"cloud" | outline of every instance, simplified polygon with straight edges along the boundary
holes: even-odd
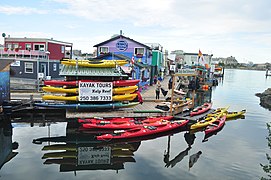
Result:
[[[4,5],[0,6],[0,13],[2,13],[8,15],[21,15],[38,14],[47,14],[47,11],[46,10],[42,10],[34,8],[26,7],[7,6],[2,6]]]

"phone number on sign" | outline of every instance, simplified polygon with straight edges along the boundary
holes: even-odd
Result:
[[[79,99],[79,101],[112,101],[112,97],[110,96],[80,96]]]

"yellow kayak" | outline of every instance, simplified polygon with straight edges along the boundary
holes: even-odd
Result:
[[[236,112],[229,112],[224,110],[227,108],[219,108],[214,111],[214,112],[207,115],[209,117],[213,116],[217,113],[220,113],[222,110],[226,112],[224,113],[227,113],[226,118],[229,119],[227,118],[232,118],[240,116],[244,114],[245,114],[246,110],[238,111],[239,112],[234,111]]]
[[[129,94],[135,92],[138,87],[139,86],[134,85],[136,86],[131,86],[123,87],[113,88],[113,94]]]
[[[78,62],[106,62],[110,61],[111,63],[111,61],[118,62],[126,62],[127,64],[127,60],[98,60],[94,59],[90,60],[82,60],[68,59],[64,59],[60,60],[63,61]]]
[[[103,68],[101,67],[107,68],[111,67],[112,68],[116,67],[116,65],[122,66],[128,63],[127,61],[120,61],[120,62],[112,60],[108,60],[108,61],[80,61],[76,62],[78,61],[61,61],[61,64],[65,65],[69,65],[76,66],[77,63],[78,65],[79,66],[84,67]]]
[[[45,86],[41,88],[43,89],[42,90],[46,92],[64,93],[67,93],[78,94],[78,88],[71,88],[67,89],[65,88],[61,88],[49,86]],[[123,87],[113,88],[113,94],[129,94],[134,92],[138,87],[136,86],[126,86],[128,87]]]
[[[42,98],[44,100],[50,100],[67,101],[79,101],[79,97],[77,96],[65,96],[49,95],[43,95]],[[137,96],[137,94],[126,94],[122,95],[115,95],[112,97],[112,101],[130,101],[134,100]]]
[[[78,88],[71,88],[67,89],[65,88],[61,88],[49,86],[46,86],[42,87],[42,90],[46,92],[50,92],[61,93],[67,93],[78,94]]]
[[[211,123],[212,123],[218,119],[217,116],[213,116],[211,117],[206,117],[205,119],[201,120],[196,123],[192,125],[191,125],[190,129],[192,130],[205,127],[209,125]]]
[[[190,129],[192,130],[194,129],[201,128],[205,127],[214,122],[218,119],[224,114],[226,113],[229,107],[225,108],[221,108],[221,111],[215,114],[212,114],[212,116],[208,116],[203,119],[204,120],[199,120],[199,121],[192,125],[191,125]]]
[[[228,112],[226,118],[229,119],[227,118],[232,118],[240,116],[245,114],[246,112],[245,108],[244,110],[236,112]]]

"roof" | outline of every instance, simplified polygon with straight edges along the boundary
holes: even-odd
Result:
[[[142,46],[147,47],[145,48],[151,49],[151,47],[146,45],[147,44],[144,44],[129,38],[122,35],[118,35],[118,36],[112,38],[100,43],[93,46],[94,47],[102,46],[103,45],[109,42],[119,39],[124,38],[134,42],[141,45]]]
[[[122,54],[113,54],[115,58],[116,57],[120,59],[127,60],[130,64],[131,62],[131,58]],[[142,68],[150,68],[150,65],[137,62],[134,62],[134,65],[139,67]],[[95,58],[93,59],[104,59],[104,57],[111,56],[112,56],[112,53],[108,52],[110,53],[108,53],[98,56]]]
[[[96,68],[82,67],[78,67],[78,69],[76,69],[76,66],[66,65],[65,64],[59,74],[61,76],[90,76],[115,77],[127,77],[128,75],[123,72],[123,70],[115,68]]]
[[[16,60],[14,59],[8,59],[0,58],[0,71],[1,71],[7,67],[8,66]]]
[[[11,42],[9,41],[16,42],[47,42],[60,44],[68,46],[72,46],[74,44],[72,43],[62,41],[54,40],[53,38],[49,39],[45,38],[26,38],[28,37],[23,38],[19,38],[5,37],[5,42]]]

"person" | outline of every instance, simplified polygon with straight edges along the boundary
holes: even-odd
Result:
[[[169,90],[172,89],[172,76],[171,76],[168,83],[168,88]]]
[[[158,79],[156,86],[156,91],[155,89],[156,93],[156,99],[159,99],[161,87],[161,84],[159,80]]]
[[[154,84],[158,83],[157,82],[157,76],[155,74],[154,79]]]

